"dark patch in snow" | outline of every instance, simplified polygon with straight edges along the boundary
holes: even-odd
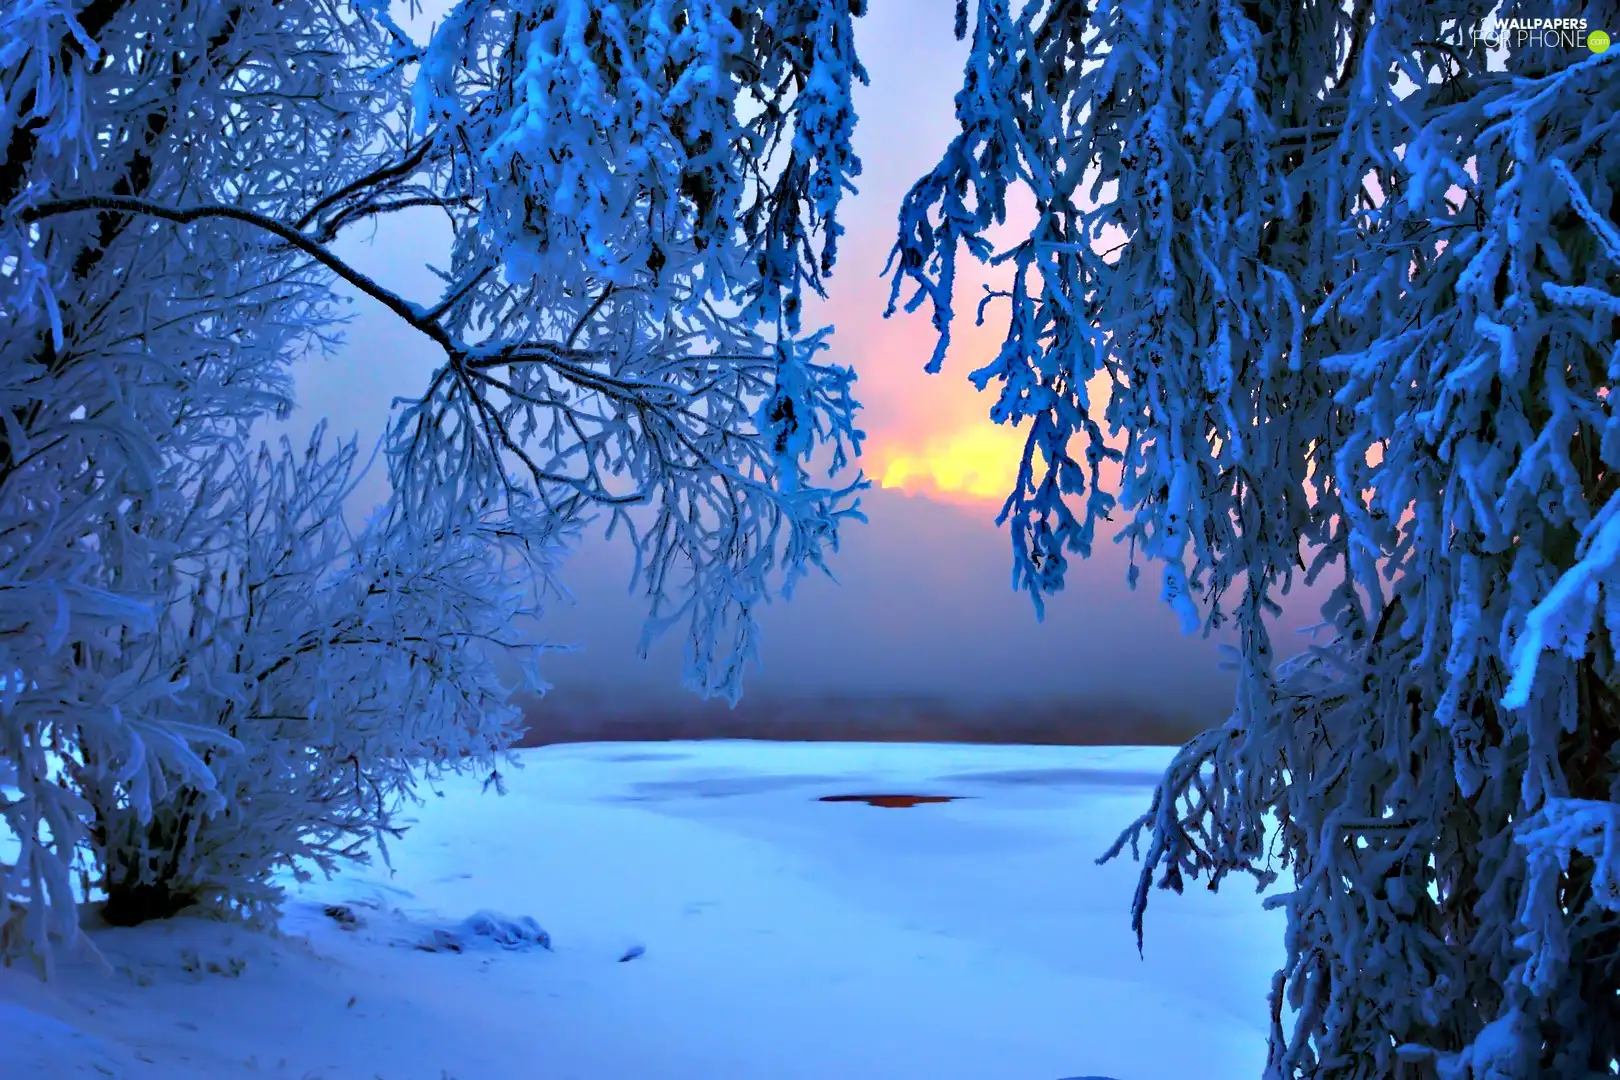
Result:
[[[435,929],[430,932],[429,937],[415,946],[418,950],[428,952],[450,952],[459,953],[464,951],[464,945],[461,939],[452,931],[441,929]]]
[[[323,914],[337,923],[340,928],[347,931],[355,931],[364,925],[364,921],[360,915],[353,906],[346,904],[330,904],[323,907]]]
[[[620,957],[618,962],[622,963],[634,960],[644,955],[646,950],[644,946],[637,944],[632,946]]]
[[[607,756],[599,760],[614,763],[628,763],[678,761],[690,758],[691,754],[662,752],[633,752]]]
[[[1043,769],[1011,770],[953,774],[940,778],[947,781],[966,783],[970,782],[1017,786],[1085,787],[1090,786],[1123,787],[1154,787],[1162,777],[1161,772],[1133,771],[1085,768]]]
[[[942,803],[959,800],[962,796],[893,794],[872,794],[868,795],[838,795],[822,796],[818,801],[828,803],[861,802],[872,806],[886,808],[908,808],[927,803]]]
[[[228,978],[239,978],[246,968],[248,962],[244,957],[233,955],[210,955],[188,948],[180,951],[180,969],[187,974],[199,977],[206,975],[219,975]]]

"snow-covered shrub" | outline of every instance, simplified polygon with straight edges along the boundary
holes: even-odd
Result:
[[[1618,437],[1612,401],[1620,295],[1616,52],[1521,42],[1493,65],[1477,37],[1489,5],[1116,0],[1093,4],[963,0],[958,27],[974,41],[957,107],[962,132],[902,208],[894,284],[933,304],[943,357],[958,246],[983,259],[1013,184],[1034,196],[1037,223],[1004,257],[1013,272],[1005,346],[973,379],[1000,387],[994,418],[1030,424],[1024,467],[1008,504],[1019,582],[1038,598],[1063,587],[1066,555],[1088,553],[1096,527],[1119,503],[1127,513],[1120,538],[1162,567],[1162,593],[1189,630],[1235,624],[1240,679],[1236,712],[1177,756],[1147,813],[1110,854],[1149,835],[1133,911],[1139,933],[1151,886],[1248,873],[1265,885],[1289,870],[1287,961],[1273,983],[1270,1077],[1581,1077],[1610,1074],[1620,1051],[1620,943],[1614,813],[1620,794],[1620,726],[1614,646]],[[1331,639],[1279,665],[1263,619],[1296,579],[1334,581],[1323,615]],[[1612,30],[1613,7],[1506,3],[1501,18],[1580,18]],[[1107,403],[1087,400],[1086,383],[1102,372],[1112,388]]]
[[[20,847],[18,862],[0,867],[0,953],[48,955],[47,940],[77,931],[69,868],[85,850],[88,805],[63,769],[86,755],[137,792],[163,773],[207,781],[188,731],[152,717],[153,704],[172,692],[171,672],[133,662],[158,630],[157,583],[169,554],[152,529],[182,496],[171,482],[180,462],[216,456],[243,437],[250,421],[287,404],[289,359],[324,339],[334,314],[328,276],[303,252],[267,249],[258,230],[243,221],[187,232],[155,220],[81,204],[100,196],[170,205],[212,197],[272,213],[350,183],[366,160],[332,152],[347,139],[378,142],[376,115],[365,111],[372,83],[317,46],[330,31],[329,11],[204,3],[72,3],[24,0],[0,11],[0,437],[0,665],[10,674],[0,695],[0,756],[15,772],[14,794],[0,796],[0,812]],[[285,110],[284,96],[318,92],[333,109]],[[280,167],[288,159],[329,163],[319,176]],[[32,219],[41,206],[65,201],[72,211]]]
[[[503,654],[532,654],[515,623],[535,613],[525,563],[502,558],[501,522],[463,523],[459,532],[424,537],[384,515],[355,533],[344,520],[343,502],[356,478],[353,442],[323,451],[319,431],[301,455],[286,446],[209,467],[186,486],[192,497],[158,533],[170,548],[160,629],[136,663],[172,673],[173,693],[148,705],[142,720],[202,732],[204,776],[156,774],[132,786],[96,761],[74,772],[95,813],[96,843],[105,872],[105,918],[118,924],[165,916],[192,903],[218,905],[252,916],[271,910],[280,897],[269,881],[274,870],[329,870],[396,832],[393,814],[423,776],[475,767],[491,772],[520,729],[519,711],[508,699],[519,686],[538,688],[531,655],[518,665],[496,665]],[[501,666],[524,673],[522,684],[502,678]]]
[[[462,0],[426,42],[413,41],[375,0],[280,0],[272,5],[183,0],[19,0],[0,9],[0,628],[0,809],[20,855],[0,865],[0,955],[49,955],[51,938],[76,932],[72,869],[107,878],[128,918],[197,897],[256,910],[269,867],[352,851],[353,838],[386,834],[386,801],[406,788],[406,761],[489,751],[510,729],[473,649],[446,672],[437,646],[418,656],[382,635],[415,622],[443,635],[485,631],[511,574],[548,575],[557,542],[601,510],[632,536],[649,608],[647,638],[684,623],[691,685],[735,697],[756,643],[755,610],[832,549],[861,482],[814,482],[811,467],[841,470],[858,447],[850,371],[824,361],[825,336],[798,332],[799,299],[833,264],[837,200],[859,167],[850,150],[851,18],[861,7],[796,0],[723,10],[704,0]],[[286,405],[289,362],[333,341],[338,286],[371,298],[444,351],[428,387],[405,387],[386,452],[394,493],[388,520],[342,543],[323,517],[294,579],[256,578],[275,557],[260,547],[309,514],[314,491],[272,506],[282,484],[327,484],[347,451],[319,466],[261,463],[244,449],[252,421]],[[332,246],[345,231],[425,209],[448,215],[455,237],[439,297],[405,298],[357,269]],[[372,676],[424,696],[435,734],[363,685]],[[294,607],[270,622],[241,615],[246,595],[268,589]],[[225,675],[251,656],[277,658],[253,692]],[[278,653],[320,628],[376,637]],[[187,636],[217,615],[243,655],[226,661],[219,638]],[[310,760],[314,746],[345,749],[349,772]],[[303,687],[341,668],[355,682]],[[269,516],[230,518],[231,503]]]

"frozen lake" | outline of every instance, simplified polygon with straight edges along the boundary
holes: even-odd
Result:
[[[1,1074],[8,1076],[273,1077],[324,1080],[1048,1080],[1098,1076],[1124,1080],[1257,1080],[1263,1068],[1268,979],[1281,956],[1282,915],[1267,913],[1240,879],[1220,895],[1155,893],[1141,959],[1127,917],[1135,864],[1093,865],[1121,827],[1143,810],[1169,749],[705,742],[581,744],[525,750],[502,798],[459,780],[414,813],[416,827],[390,848],[396,873],[369,867],[294,891],[280,941],[193,920],[94,935],[116,972],[77,962],[49,994],[7,972],[0,993],[17,1007],[0,1015]],[[506,950],[478,937],[451,939],[459,921],[482,909],[539,921],[554,949]],[[827,797],[875,795],[954,796],[899,808]],[[83,1071],[25,1072],[31,1054],[60,1063],[79,1053]],[[347,904],[342,922],[324,909]]]

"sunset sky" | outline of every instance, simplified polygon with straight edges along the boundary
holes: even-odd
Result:
[[[865,171],[842,213],[847,231],[827,302],[812,307],[809,321],[835,324],[834,356],[856,367],[866,445],[862,466],[875,485],[866,502],[870,525],[853,527],[834,568],[842,584],[816,582],[791,604],[767,613],[764,668],[748,682],[752,692],[774,694],[920,693],[1129,698],[1147,707],[1214,720],[1229,702],[1226,677],[1217,667],[1214,643],[1182,637],[1146,573],[1139,593],[1125,589],[1125,551],[1105,542],[1091,562],[1072,571],[1070,591],[1050,605],[1046,622],[1037,623],[1028,600],[1010,591],[1010,543],[992,522],[1010,483],[1022,436],[987,420],[990,397],[976,393],[966,379],[1000,344],[995,307],[983,329],[971,325],[983,278],[964,263],[951,355],[941,376],[923,373],[934,342],[927,310],[883,319],[889,286],[880,273],[894,238],[898,206],[911,183],[933,165],[955,130],[952,106],[967,48],[951,36],[951,6],[939,0],[885,0],[857,23],[858,45],[872,84],[858,91],[856,143]],[[595,539],[571,561],[568,579],[578,602],[550,613],[547,638],[583,646],[583,652],[555,658],[548,670],[562,692],[581,688],[660,696],[678,692],[677,649],[665,649],[645,665],[634,660],[639,607],[625,592],[629,559]],[[417,392],[434,362],[432,350],[380,310],[357,304],[343,355],[302,368],[298,428],[329,414],[337,431],[358,430],[367,443],[380,434],[392,396]],[[351,257],[409,296],[432,296],[434,279],[414,265],[440,238],[411,234],[415,224],[351,248]]]

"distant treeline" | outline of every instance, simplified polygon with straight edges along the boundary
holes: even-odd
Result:
[[[720,701],[653,699],[616,700],[560,689],[542,701],[525,703],[528,731],[518,745],[529,746],[588,741],[648,741],[738,738],[784,741],[946,742],[1057,745],[1178,745],[1222,718],[1216,710],[1201,720],[1153,712],[1140,706],[1087,698],[967,701],[912,695],[866,695],[807,697],[765,696],[747,697],[733,710]]]

